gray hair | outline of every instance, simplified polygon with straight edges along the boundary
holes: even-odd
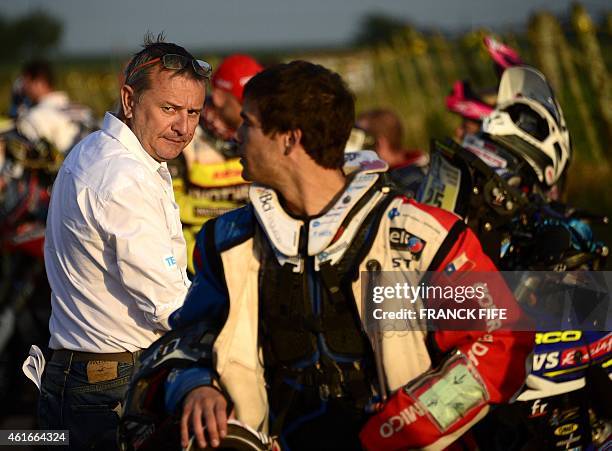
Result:
[[[163,42],[165,38],[163,33],[158,34],[155,38],[149,31],[145,36],[142,50],[135,54],[130,61],[125,70],[125,84],[131,86],[135,96],[138,100],[144,92],[151,87],[151,74],[156,66],[156,64],[145,66],[140,69],[138,67],[156,58],[160,58],[167,54],[177,54],[185,57],[191,60],[195,59],[193,55],[184,48],[176,44]],[[176,75],[186,75],[191,78],[198,80],[200,79],[191,68],[191,65],[186,65],[183,69],[175,71]]]

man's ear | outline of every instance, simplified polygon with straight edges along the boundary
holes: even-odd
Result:
[[[126,84],[124,84],[121,89],[120,94],[121,99],[121,103],[123,114],[126,119],[131,119],[133,116],[133,107],[135,103],[135,99],[134,92],[132,87]]]
[[[291,130],[289,133],[289,140],[291,145],[293,146],[301,144],[302,132],[300,129],[294,129],[296,130]]]
[[[301,145],[301,141],[302,133],[300,129],[295,129],[285,133],[285,144],[284,142],[285,149],[284,154],[287,156],[296,145]]]

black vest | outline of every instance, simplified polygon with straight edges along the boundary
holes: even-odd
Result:
[[[265,255],[259,276],[260,298],[259,310],[260,338],[266,364],[268,382],[274,387],[279,375],[295,378],[301,384],[314,387],[327,385],[338,397],[348,393],[354,398],[363,398],[363,387],[369,387],[374,366],[371,346],[360,320],[351,286],[359,276],[358,266],[367,254],[376,236],[381,218],[387,206],[395,196],[396,192],[389,192],[367,216],[339,262],[332,266],[328,261],[322,264],[319,271],[315,271],[314,265],[316,256],[306,256],[302,273],[292,272],[293,266],[288,264],[281,266],[275,257],[268,241],[260,230],[256,233]],[[354,214],[362,208],[382,186],[389,185],[385,176],[366,193],[349,214],[342,226],[346,226]],[[307,224],[301,231],[300,247],[302,256],[306,255],[308,228]]]

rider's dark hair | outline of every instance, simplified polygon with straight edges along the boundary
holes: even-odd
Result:
[[[23,68],[22,72],[22,76],[34,80],[44,80],[49,86],[53,87],[55,80],[54,74],[51,65],[46,61],[39,60],[35,61],[32,61],[26,64]]]
[[[294,61],[289,63],[272,66],[256,75],[245,86],[244,97],[254,102],[261,119],[261,126],[264,133],[286,132],[299,129],[302,133],[301,143],[308,154],[318,164],[326,168],[341,168],[344,160],[344,149],[355,119],[354,97],[340,76],[322,66],[304,61]]]

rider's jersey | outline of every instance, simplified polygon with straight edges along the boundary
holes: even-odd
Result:
[[[18,118],[16,122],[16,127],[19,133],[33,143],[44,139],[55,148],[61,154],[68,152],[74,144],[93,128],[91,111],[85,107],[72,103],[65,92],[56,91],[48,94],[37,104],[27,110],[24,115]]]
[[[375,265],[378,271],[393,272],[416,284],[427,270],[442,270],[454,262],[460,272],[459,260],[469,261],[477,271],[495,271],[495,267],[483,252],[474,236],[454,214],[419,204],[393,192],[379,180],[386,165],[370,152],[347,153],[346,173],[353,167],[353,175],[344,192],[327,212],[316,218],[293,218],[285,212],[274,191],[253,184],[250,190],[251,204],[208,222],[198,236],[195,255],[196,277],[184,305],[171,319],[173,329],[198,321],[206,321],[221,327],[214,344],[215,368],[194,368],[173,373],[167,384],[167,406],[171,411],[188,391],[196,386],[210,384],[213,373],[232,399],[238,419],[258,430],[267,432],[270,409],[260,346],[259,297],[268,282],[279,275],[267,275],[262,252],[262,244],[271,245],[272,255],[279,265],[305,277],[313,295],[301,298],[315,306],[317,290],[330,289],[324,272],[342,263],[367,217],[377,216],[368,229],[368,241],[353,270],[355,274],[370,274]],[[531,334],[517,334],[499,330],[481,331],[440,331],[429,334],[424,331],[389,331],[378,337],[368,332],[366,311],[360,307],[362,284],[358,277],[344,282],[340,290],[349,298],[344,308],[356,309],[365,342],[380,352],[383,378],[377,382],[389,390],[390,398],[377,414],[370,416],[361,434],[361,442],[368,449],[392,449],[450,443],[484,415],[488,404],[506,401],[523,381],[524,362],[533,339]],[[435,408],[430,412],[412,396],[419,391],[434,396],[427,387],[446,385],[451,371],[465,372],[466,378],[460,378],[477,398],[457,409],[441,423],[435,419],[443,411]],[[502,286],[492,294],[496,305],[516,306],[510,294]],[[428,382],[414,392],[408,391],[406,383]],[[305,226],[308,232],[305,244],[297,239]],[[319,352],[327,347],[319,342]]]

